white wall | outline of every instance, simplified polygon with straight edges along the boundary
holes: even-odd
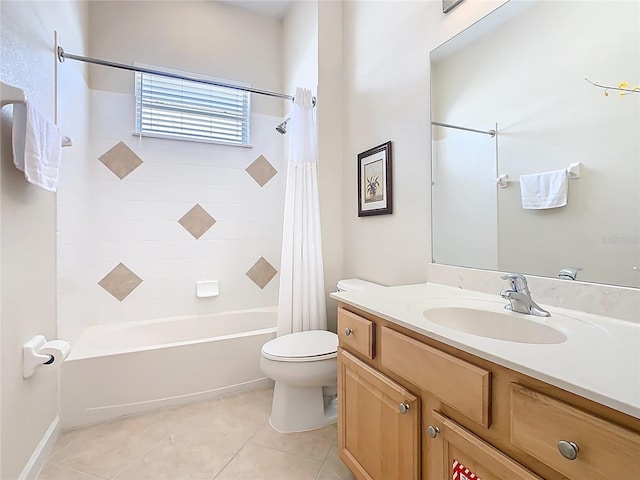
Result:
[[[425,281],[430,255],[430,166],[431,134],[429,110],[429,51],[498,6],[502,1],[465,2],[446,15],[441,12],[442,2],[433,0],[428,2],[394,1],[367,2],[363,1],[345,2],[343,13],[345,136],[343,161],[344,223],[344,254],[345,276],[356,276],[385,284],[407,284]],[[357,154],[389,140],[393,141],[393,191],[394,213],[390,215],[357,218]]]
[[[342,2],[315,1],[294,2],[283,23],[284,33],[283,42],[285,81],[285,91],[293,92],[298,85],[309,88],[316,94],[318,102],[315,110],[318,129],[319,182],[323,251],[328,328],[334,332],[336,328],[336,302],[328,296],[335,288],[337,281],[343,277],[342,192],[342,152],[343,130],[342,77]]]
[[[181,70],[250,83],[256,88],[279,92],[283,87],[282,48],[282,22],[220,2],[212,1],[138,1],[90,1],[91,56],[122,63],[140,62],[149,64],[176,68]],[[92,89],[132,94],[134,90],[131,74],[111,68],[92,66],[90,81]],[[283,100],[260,95],[252,95],[252,111],[262,114],[282,114]]]
[[[297,86],[310,89],[316,96],[318,83],[318,14],[319,2],[315,0],[300,2],[293,2],[282,23],[283,33],[282,41],[284,84],[284,91],[293,94]],[[291,104],[285,103],[285,114],[291,110]]]
[[[0,270],[2,287],[0,303],[1,325],[1,466],[0,477],[4,479],[34,478],[51,445],[46,441],[55,439],[58,416],[58,369],[53,367],[42,367],[29,379],[22,379],[22,345],[39,333],[50,339],[56,338],[56,194],[28,184],[12,164],[11,143],[11,107],[4,107],[2,112],[0,188],[1,200]],[[1,1],[0,8],[2,36],[0,42],[2,80],[25,90],[28,100],[52,121],[56,120],[56,89],[54,29],[58,31],[66,48],[85,53],[87,16],[86,5],[70,2],[23,2]],[[64,134],[81,137],[87,124],[88,100],[82,67],[67,65],[59,67],[58,84],[59,125]],[[62,177],[67,165],[83,161],[83,149],[81,139],[73,148],[63,150]]]
[[[243,309],[277,304],[278,275],[261,289],[245,274],[262,256],[278,271],[280,258],[285,171],[281,136],[274,129],[280,121],[283,101],[253,95],[252,148],[248,148],[172,140],[134,137],[134,74],[97,66],[91,70],[91,131],[88,158],[74,169],[59,196],[59,236],[60,268],[59,291],[60,331],[73,340],[89,325]],[[90,2],[91,56],[124,63],[138,62],[244,82],[261,89],[282,91],[282,22],[215,2],[154,2],[117,2]],[[97,159],[120,141],[124,143],[144,161],[141,165],[121,180]],[[142,283],[120,302],[97,283],[120,262],[142,279]],[[196,204],[201,205],[217,222],[197,240],[177,221]],[[262,154],[279,172],[262,187],[244,170]],[[220,296],[211,298],[196,298],[196,284],[200,280],[219,280]]]
[[[344,231],[343,227],[344,205],[342,172],[343,167],[344,119],[343,86],[343,69],[342,6],[340,2],[319,1],[318,8],[318,93],[319,102],[317,108],[319,161],[319,175],[323,249],[325,276],[325,286],[327,293],[328,326],[331,331],[336,329],[336,301],[328,297],[328,293],[334,291],[338,280],[344,278]]]

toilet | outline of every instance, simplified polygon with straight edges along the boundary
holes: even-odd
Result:
[[[283,433],[298,432],[316,429],[337,422],[337,356],[338,336],[332,332],[321,330],[312,330],[280,336],[264,344],[262,348],[260,364],[264,374],[275,381],[270,424],[276,430]],[[348,291],[382,287],[378,284],[358,279],[339,280],[337,287],[338,291]]]

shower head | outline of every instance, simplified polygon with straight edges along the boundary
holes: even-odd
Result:
[[[290,119],[290,117],[288,118],[277,126],[275,128],[278,133],[282,134],[286,134],[286,129],[287,123]]]

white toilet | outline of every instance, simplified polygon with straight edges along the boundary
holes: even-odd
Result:
[[[321,330],[312,330],[285,335],[265,343],[262,348],[261,367],[264,374],[275,381],[272,409],[270,420],[272,427],[278,431],[286,433],[312,430],[337,422],[337,354],[338,338],[335,333]],[[379,288],[380,285],[358,279],[339,280],[337,287],[338,291],[357,290],[368,288]]]

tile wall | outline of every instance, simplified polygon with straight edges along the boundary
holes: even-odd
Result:
[[[252,147],[239,147],[134,136],[134,96],[95,90],[91,94],[91,135],[87,157],[81,165],[63,165],[58,199],[58,308],[60,337],[73,341],[89,325],[243,309],[277,304],[278,286],[286,163],[283,157],[284,138],[274,130],[281,118],[257,114],[252,115]],[[209,298],[195,298],[196,283],[200,280],[219,280],[220,296]]]

